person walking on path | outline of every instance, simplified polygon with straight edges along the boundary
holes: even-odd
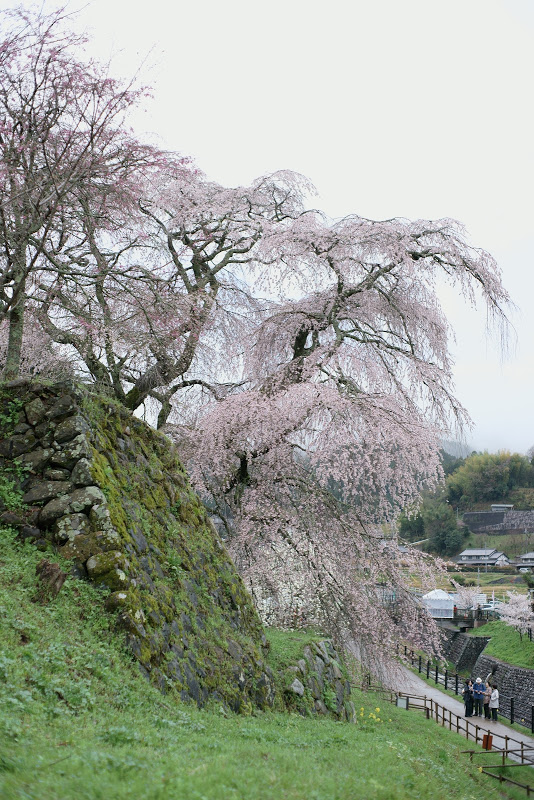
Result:
[[[486,687],[481,678],[477,677],[475,684],[473,686],[474,710],[474,716],[482,716],[483,712],[483,700],[484,694]]]
[[[492,687],[488,680],[486,683],[486,688],[484,692],[483,702],[484,712],[484,716],[488,721],[491,717],[489,706],[489,702],[491,697],[492,691]]]
[[[499,706],[499,694],[498,690],[497,685],[494,685],[489,703],[489,708],[491,709],[492,721],[497,723],[497,713]]]
[[[466,679],[464,686],[462,690],[463,697],[465,709],[465,717],[471,717],[473,713],[473,685],[471,679]]]

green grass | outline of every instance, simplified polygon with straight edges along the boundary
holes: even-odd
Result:
[[[255,716],[228,716],[218,706],[202,711],[179,702],[172,692],[164,696],[142,678],[101,608],[99,590],[87,583],[68,578],[57,599],[45,607],[30,602],[36,588],[35,565],[44,554],[16,543],[12,532],[0,530],[0,797],[4,800],[200,800],[352,800],[435,800],[444,796],[464,800],[496,800],[505,796],[522,797],[522,793],[501,795],[497,782],[483,776],[460,751],[466,748],[465,740],[414,713],[394,708],[375,695],[354,692],[359,722],[355,725],[280,713],[259,713]],[[270,630],[271,656],[280,666],[292,659],[310,634],[285,634]]]
[[[484,654],[518,667],[534,669],[534,642],[530,642],[527,636],[523,635],[522,639],[514,629],[499,620],[494,620],[470,633],[475,636],[490,636],[491,638],[484,650]]]
[[[295,665],[298,660],[302,658],[302,654],[304,647],[315,641],[320,641],[326,637],[324,635],[312,630],[297,630],[285,631],[275,628],[265,628],[266,637],[270,645],[268,663],[275,672],[285,670],[288,666]]]

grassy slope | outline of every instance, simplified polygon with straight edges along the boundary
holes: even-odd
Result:
[[[516,631],[499,620],[495,620],[471,632],[475,636],[490,636],[491,638],[484,650],[484,655],[488,655],[515,666],[531,669],[534,669],[534,642],[529,641],[527,636],[520,637]]]
[[[109,625],[109,618],[97,612],[96,587],[69,579],[55,602],[43,607],[30,602],[35,589],[35,565],[42,556],[31,547],[16,545],[12,533],[0,530],[0,796],[5,800],[20,798],[27,800],[90,800],[131,798],[157,800],[211,800],[241,798],[248,800],[349,800],[356,798],[391,800],[447,797],[492,800],[503,796],[495,783],[481,775],[461,752],[466,742],[414,713],[386,706],[373,695],[355,695],[359,715],[357,726],[272,712],[252,717],[224,716],[217,707],[205,712],[178,703],[172,695],[163,696],[142,678]],[[297,651],[298,637],[271,632],[273,663],[284,663]]]

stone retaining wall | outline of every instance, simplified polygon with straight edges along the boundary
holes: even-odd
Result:
[[[236,711],[255,705],[262,708],[274,704],[275,679],[265,660],[263,630],[248,594],[203,507],[190,488],[171,442],[110,400],[92,397],[86,390],[67,384],[45,387],[23,380],[3,386],[0,421],[0,465],[22,490],[25,510],[3,509],[0,521],[18,529],[21,537],[33,541],[40,549],[52,548],[71,561],[75,574],[102,586],[105,608],[116,615],[117,625],[125,632],[127,644],[146,676],[164,691],[174,687],[183,698],[203,705],[210,700],[221,701]]]
[[[514,698],[514,721],[524,720],[527,724],[531,724],[532,710],[534,703],[534,670],[524,669],[507,664],[484,654],[483,651],[490,637],[472,637],[466,634],[449,630],[443,630],[443,646],[444,656],[455,664],[459,672],[468,672],[473,678],[480,677],[485,681],[488,675],[492,675],[491,681],[497,684],[499,692],[500,706],[504,716],[510,719],[511,698]]]
[[[525,532],[534,532],[534,511],[518,511],[513,510],[502,512],[467,512],[463,514],[463,521],[471,531],[475,533],[490,532],[497,534],[504,534],[516,531]]]
[[[125,632],[127,644],[144,675],[165,691],[172,689],[201,706],[213,699],[237,711],[272,706],[280,689],[266,661],[267,642],[253,604],[204,508],[191,489],[172,442],[115,403],[70,383],[45,386],[24,379],[0,386],[0,474],[23,492],[24,509],[0,501],[0,522],[17,528],[20,536],[43,550],[52,548],[71,562],[74,574],[102,586],[104,607],[116,616],[118,626]],[[348,684],[341,687],[330,645],[325,645],[323,667],[302,674],[305,691],[313,695],[312,712],[333,714],[344,719],[351,716]],[[318,691],[312,678],[317,677]]]
[[[531,724],[532,710],[534,703],[534,671],[512,666],[491,657],[481,654],[476,662],[473,673],[485,680],[489,673],[493,673],[491,680],[497,684],[499,692],[499,700],[500,708],[506,717],[510,719],[511,698],[514,698],[514,721],[523,721],[527,724]]]
[[[301,713],[334,714],[337,718],[355,722],[356,718],[354,705],[350,698],[351,691],[349,681],[331,641],[324,640],[319,642],[315,642],[303,649],[303,658],[294,666],[290,666],[286,671],[286,686],[285,693],[286,705],[297,710]]]
[[[476,671],[475,666],[480,655],[484,649],[489,639],[488,637],[473,637],[461,632],[448,629],[442,629],[442,637],[443,653],[445,658],[454,664],[458,672],[465,672],[472,673]]]

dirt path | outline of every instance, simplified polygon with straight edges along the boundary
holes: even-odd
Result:
[[[464,716],[464,705],[462,701],[449,696],[436,687],[430,686],[415,674],[406,668],[402,668],[396,689],[406,695],[426,697],[435,701],[458,716],[458,732],[465,737],[466,722],[469,722],[469,729],[473,737],[475,732],[475,726],[478,725],[479,729],[478,735],[481,739],[484,733],[490,733],[493,737],[493,748],[505,749],[506,743],[506,737],[512,738],[515,742],[509,742],[508,747],[512,749],[521,747],[517,742],[524,742],[525,754],[534,759],[534,738],[521,731],[511,729],[500,723],[486,720],[482,717],[470,717],[467,721]],[[466,740],[466,749],[470,748]],[[454,720],[454,730],[456,721]]]

